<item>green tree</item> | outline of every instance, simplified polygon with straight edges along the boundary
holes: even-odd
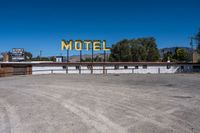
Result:
[[[163,61],[165,61],[165,62],[169,60],[169,61],[173,61],[173,53],[168,51],[167,53],[164,53],[163,57]]]
[[[110,61],[155,61],[159,60],[160,54],[159,56],[159,52],[157,48],[156,42],[154,38],[150,37],[151,38],[140,38],[131,40],[127,40],[125,39],[119,42],[112,46],[111,50]]]
[[[160,56],[159,53],[157,46],[156,41],[153,37],[148,37],[150,38],[139,38],[135,40],[132,41],[139,46],[140,46],[139,49],[135,49],[140,52],[138,52],[140,56],[138,60],[141,61],[158,61]]]
[[[133,42],[133,44],[131,44],[131,51],[132,59],[131,57],[132,61],[146,61],[147,55],[147,53],[144,47],[144,46],[137,44]]]
[[[121,41],[117,43],[118,44],[112,46],[111,51],[111,56],[110,54],[111,61],[129,61],[131,60],[130,47],[129,40],[124,39],[124,40]]]
[[[174,60],[175,59],[178,61],[188,61],[189,59],[189,54],[185,49],[181,48],[176,48],[174,56]]]
[[[51,60],[47,57],[42,57],[36,56],[38,57],[32,58],[32,61],[49,61]]]
[[[152,37],[148,38],[144,38],[142,43],[143,45],[146,49],[147,55],[147,59],[145,60],[150,61],[158,61],[160,57],[160,55],[156,44],[156,40]]]
[[[96,62],[102,62],[103,61],[102,57],[98,56],[97,56],[93,59],[95,63]]]
[[[120,61],[120,50],[119,45],[115,44],[117,45],[112,45],[111,52],[109,59],[111,61]]]
[[[56,59],[53,55],[52,58],[51,56],[49,60],[55,62],[56,62]]]

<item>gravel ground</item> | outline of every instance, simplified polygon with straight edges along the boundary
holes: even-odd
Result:
[[[200,133],[200,74],[189,74],[153,75],[147,74],[145,75],[49,75],[21,76],[0,78],[0,133],[100,133],[171,133]]]

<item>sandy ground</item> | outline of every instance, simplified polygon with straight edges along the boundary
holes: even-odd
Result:
[[[127,133],[185,133],[200,133],[200,75],[194,74],[153,75],[148,74],[146,75],[48,75],[24,76],[0,78],[0,133]]]

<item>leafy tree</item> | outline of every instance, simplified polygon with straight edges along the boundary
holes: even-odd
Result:
[[[174,56],[174,60],[175,59],[178,61],[188,61],[189,59],[189,53],[184,49],[180,48],[176,48]]]
[[[144,41],[142,43],[143,45],[146,49],[147,55],[147,59],[145,60],[150,61],[158,61],[160,56],[159,53],[156,43],[155,39],[152,37],[148,38],[145,38],[141,41]]]
[[[168,52],[163,55],[163,61],[165,61],[165,62],[169,60],[169,61],[173,61],[173,53],[168,51]]]
[[[85,62],[92,62],[92,58],[88,57],[86,57]]]
[[[133,43],[131,46],[131,51],[132,59],[131,57],[132,61],[146,61],[147,55],[147,53],[144,47],[144,46]]]
[[[32,61],[49,61],[51,60],[47,57],[41,57],[37,56],[36,58],[32,58]]]
[[[95,61],[93,62],[102,62],[103,60],[100,56],[96,56],[93,60]]]
[[[49,60],[55,62],[56,62],[56,59],[53,55],[52,58],[51,56]]]
[[[111,52],[109,59],[111,61],[120,61],[120,50],[119,45],[112,45]]]
[[[157,48],[156,42],[154,38],[150,37],[151,38],[140,38],[131,40],[127,40],[125,39],[119,42],[112,46],[111,50],[110,61],[155,61],[159,60],[160,54],[159,56],[159,52]]]
[[[131,57],[130,54],[130,49],[129,40],[123,39],[125,40],[123,40],[119,42],[115,45],[113,45],[111,49],[111,53],[110,57],[112,61],[129,61]]]

